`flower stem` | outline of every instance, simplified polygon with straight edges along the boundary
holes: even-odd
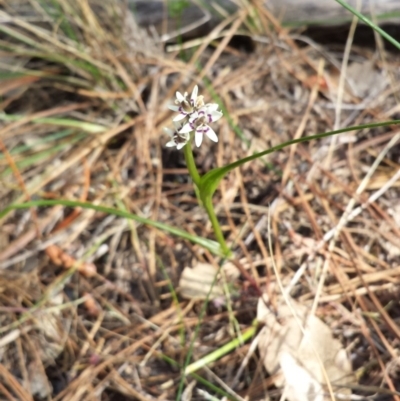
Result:
[[[199,188],[200,180],[200,176],[197,169],[193,156],[192,150],[189,142],[183,147],[184,153],[184,154],[187,166],[190,175],[197,188]]]
[[[225,256],[229,256],[231,252],[228,246],[227,245],[221,229],[220,225],[216,216],[212,202],[212,200],[211,196],[204,196],[206,197],[202,197],[203,205],[208,215],[212,225],[214,232],[214,234],[217,240],[221,247],[222,252]]]
[[[211,195],[205,195],[202,190],[201,185],[201,178],[198,172],[194,159],[192,151],[190,144],[186,144],[183,148],[186,162],[189,173],[193,181],[196,186],[196,193],[198,196],[199,200],[201,200],[211,222],[214,232],[214,234],[221,248],[223,254],[226,256],[230,255],[231,251],[227,245],[213,207]]]

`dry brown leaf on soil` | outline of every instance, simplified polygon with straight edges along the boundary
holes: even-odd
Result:
[[[275,314],[267,308],[268,300],[264,295],[264,300],[260,298],[258,304],[257,319],[265,325],[262,329],[258,346],[263,360],[264,365],[269,374],[276,375],[275,385],[284,389],[285,398],[290,401],[322,401],[331,399],[327,385],[326,377],[328,378],[334,393],[342,400],[350,399],[351,391],[348,386],[356,381],[346,352],[339,341],[333,338],[330,328],[317,317],[310,314],[309,308],[291,300],[291,308],[282,301]],[[300,324],[304,329],[305,336],[301,329]],[[292,311],[297,314],[295,318]]]
[[[62,313],[62,307],[64,303],[64,298],[62,292],[50,298],[49,303],[50,310],[44,310],[36,320],[35,323],[35,327],[38,331],[37,340],[40,345],[38,348],[41,359],[44,364],[53,363],[55,359],[59,356],[62,351],[68,336],[68,328],[70,325],[70,318],[66,315]]]
[[[213,286],[217,272],[216,268],[210,264],[204,263],[198,263],[193,268],[185,267],[182,273],[179,283],[179,291],[182,297],[189,299],[197,299],[199,300],[206,299],[210,292],[210,299],[212,299],[223,296],[224,294],[222,286],[216,281]]]
[[[42,399],[48,398],[51,396],[53,389],[51,384],[45,374],[44,369],[39,368],[35,362],[31,362],[27,367],[29,378],[29,384],[30,392],[34,395]]]
[[[383,72],[379,71],[374,68],[374,63],[370,60],[366,60],[362,62],[352,62],[347,68],[345,84],[343,88],[343,101],[346,103],[352,103],[357,102],[356,98],[361,100],[365,99],[373,93],[380,93],[389,83],[388,79]],[[327,76],[321,79],[319,91],[324,94],[334,102],[338,95],[340,84],[340,73],[337,71],[333,71]],[[311,76],[306,83],[307,86],[311,86],[317,78]]]
[[[349,85],[354,96],[358,97],[360,99],[364,99],[373,91],[380,92],[390,83],[384,73],[375,69],[374,65],[374,61],[368,59],[362,62],[354,62],[348,66],[346,78]]]

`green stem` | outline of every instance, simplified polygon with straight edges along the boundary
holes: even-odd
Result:
[[[197,169],[190,144],[190,140],[183,148],[186,162],[189,173],[193,181],[197,187],[199,187],[200,181],[200,176]]]
[[[256,333],[258,322],[254,321],[251,327],[244,332],[240,337],[234,339],[220,348],[200,359],[190,365],[186,366],[184,373],[186,375],[191,374],[200,369],[204,367],[226,355],[230,352],[244,343],[253,337]]]
[[[222,252],[226,257],[231,253],[229,248],[226,243],[220,225],[216,216],[212,202],[212,198],[208,195],[204,196],[202,189],[200,185],[201,179],[196,166],[190,144],[188,143],[183,147],[184,151],[184,154],[188,170],[191,177],[196,186],[196,192],[198,196],[202,202],[211,222],[214,232],[215,237],[220,245]]]
[[[220,225],[216,216],[212,202],[212,200],[211,196],[204,196],[206,197],[202,197],[203,205],[208,215],[212,225],[214,232],[214,234],[217,240],[221,247],[222,251],[225,256],[228,256],[231,252],[228,246],[227,245],[221,229]]]

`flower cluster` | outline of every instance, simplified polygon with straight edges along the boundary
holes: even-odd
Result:
[[[218,120],[223,116],[222,112],[217,110],[218,104],[205,104],[202,96],[198,94],[198,86],[196,85],[193,90],[189,100],[187,92],[182,95],[180,92],[176,92],[176,97],[175,104],[168,107],[179,114],[172,119],[176,129],[172,130],[165,127],[165,131],[172,139],[165,145],[168,147],[177,147],[177,149],[183,148],[190,139],[193,131],[196,145],[198,148],[203,140],[203,136],[205,135],[214,142],[218,142],[218,138],[216,134],[209,124]]]

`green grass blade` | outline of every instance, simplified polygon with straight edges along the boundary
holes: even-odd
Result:
[[[39,162],[43,162],[48,159],[56,155],[60,151],[84,139],[86,135],[82,134],[78,135],[66,142],[51,146],[51,147],[45,150],[37,152],[29,156],[26,156],[21,159],[16,161],[16,164],[19,170],[21,170],[34,165]],[[4,171],[0,172],[0,178],[4,178],[9,175],[13,173],[12,167],[7,167]],[[0,161],[4,157],[0,153]]]
[[[138,222],[161,230],[187,240],[209,250],[216,255],[222,256],[222,253],[219,244],[214,241],[191,234],[181,229],[170,226],[169,225],[141,217],[137,215],[120,210],[109,207],[96,205],[86,202],[73,201],[60,199],[61,200],[42,200],[32,201],[20,204],[13,204],[0,211],[0,220],[7,215],[10,211],[18,209],[26,209],[32,207],[43,206],[52,206],[61,205],[71,207],[78,207],[95,210],[107,214],[111,214],[133,220]]]
[[[398,49],[400,50],[400,44],[398,41],[388,34],[385,31],[375,24],[369,19],[364,16],[358,11],[344,1],[342,0],[337,0],[335,1],[341,5],[341,6],[345,8],[367,25],[369,26],[377,32],[384,38],[392,44]]]
[[[395,125],[400,124],[400,120],[389,121],[362,125],[349,127],[337,130],[305,137],[294,139],[273,147],[269,149],[238,160],[235,162],[222,167],[211,170],[201,177],[199,186],[202,194],[212,195],[213,194],[222,178],[233,169],[241,166],[248,162],[249,162],[294,144],[305,142],[343,133],[352,131]]]
[[[41,5],[43,9],[49,16],[60,28],[65,35],[73,41],[78,42],[78,38],[74,30],[65,15],[58,1],[54,0],[50,0],[48,5],[47,1],[39,0],[39,4]]]
[[[256,324],[248,329],[242,334],[240,338],[235,338],[223,346],[191,364],[186,367],[185,371],[185,375],[191,374],[204,367],[212,363],[226,355],[249,340],[249,339],[253,338],[256,332],[257,328]]]
[[[76,120],[69,119],[63,118],[36,118],[31,121],[37,123],[53,125],[67,127],[77,128],[83,131],[91,133],[98,133],[106,131],[108,128],[102,125]],[[0,112],[0,121],[4,121],[9,122],[17,121],[26,117],[22,115],[12,115]]]
[[[19,155],[27,151],[34,151],[35,146],[40,146],[58,141],[64,138],[71,136],[75,131],[70,129],[66,129],[58,132],[50,134],[33,141],[30,145],[23,145],[17,146],[9,151],[10,154],[14,156]],[[2,154],[0,154],[0,161],[6,157]]]
[[[78,49],[71,48],[69,54],[64,55],[60,52],[50,51],[43,42],[42,40],[36,40],[18,31],[3,24],[0,24],[0,32],[1,32],[25,44],[30,46],[34,49],[40,49],[44,54],[43,58],[50,60],[53,60],[67,66],[70,64],[78,67],[86,71],[97,81],[104,75],[109,75],[113,73],[112,69],[108,65],[93,59],[83,51],[79,51]]]

